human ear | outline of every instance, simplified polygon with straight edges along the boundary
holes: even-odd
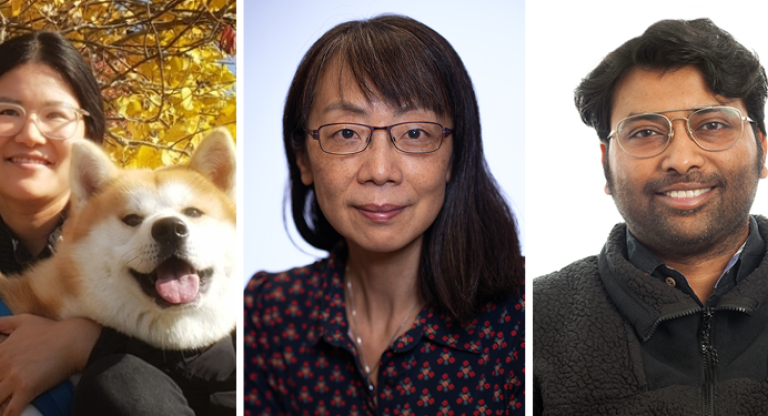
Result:
[[[607,145],[604,141],[600,143],[601,157],[601,162],[602,166],[606,166],[605,165],[607,154]],[[609,189],[607,182],[604,186],[604,191],[607,195],[611,195],[611,193]]]
[[[312,184],[314,180],[310,162],[305,150],[299,151],[295,154],[296,162],[301,174],[301,180],[304,185],[308,186]]]

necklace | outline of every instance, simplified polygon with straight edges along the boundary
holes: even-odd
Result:
[[[377,361],[373,368],[370,368],[367,362],[361,338],[359,334],[357,321],[356,320],[356,312],[352,290],[351,280],[347,279],[346,289],[349,295],[352,317],[353,317],[355,341],[361,356],[367,385],[370,391],[373,391],[374,387],[375,387],[371,379],[371,375],[377,370],[380,360]],[[402,321],[387,344],[387,346],[391,345],[394,341],[407,320],[412,314],[418,305],[419,302],[417,301]]]

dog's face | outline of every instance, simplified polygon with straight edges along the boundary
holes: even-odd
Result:
[[[82,177],[73,184],[73,216],[64,235],[73,265],[82,277],[82,300],[88,303],[87,314],[101,323],[165,349],[186,349],[206,346],[227,335],[233,328],[240,310],[233,297],[239,287],[236,272],[236,213],[231,196],[234,192],[234,154],[222,156],[222,149],[212,151],[203,148],[194,155],[189,167],[177,167],[151,171],[120,171],[100,164],[96,169],[80,168]],[[87,165],[94,161],[101,164],[98,158],[88,161],[87,156],[80,158],[76,148],[74,162]]]

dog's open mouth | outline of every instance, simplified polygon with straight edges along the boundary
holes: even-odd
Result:
[[[164,307],[189,304],[198,299],[200,294],[207,290],[209,279],[213,272],[212,268],[197,271],[190,264],[175,255],[162,262],[151,274],[144,274],[131,269],[131,273],[137,280],[145,293],[154,299],[157,304]]]

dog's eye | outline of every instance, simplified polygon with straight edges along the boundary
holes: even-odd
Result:
[[[143,219],[142,217],[136,214],[129,214],[122,218],[123,222],[128,225],[132,227],[136,226],[142,223]]]
[[[203,215],[202,211],[196,208],[192,207],[187,207],[189,208],[185,208],[182,212],[183,214],[189,217],[195,218],[199,217]]]

